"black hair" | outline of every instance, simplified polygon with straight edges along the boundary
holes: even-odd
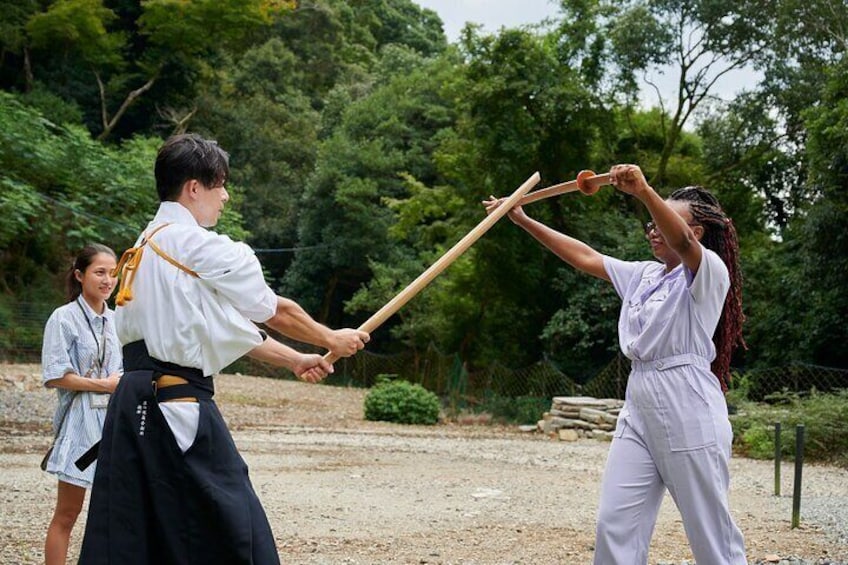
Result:
[[[85,246],[76,257],[66,276],[66,291],[69,302],[76,300],[82,292],[82,284],[76,277],[76,271],[85,272],[91,264],[95,256],[102,253],[110,255],[116,259],[116,253],[107,246],[96,243],[92,243]]]
[[[210,189],[226,182],[229,174],[229,154],[225,151],[213,140],[208,140],[196,134],[180,134],[168,138],[158,152],[155,164],[155,173],[156,187],[160,202],[177,200],[185,182],[194,179]]]
[[[731,380],[730,363],[733,352],[739,345],[746,347],[741,329],[745,319],[742,308],[742,276],[739,263],[739,248],[737,234],[732,220],[726,215],[715,196],[703,187],[691,186],[676,190],[669,196],[670,200],[687,202],[694,221],[703,227],[704,231],[701,243],[720,257],[727,267],[730,280],[730,288],[713,339],[716,349],[716,357],[712,364],[712,371],[718,378],[724,391],[728,389]]]

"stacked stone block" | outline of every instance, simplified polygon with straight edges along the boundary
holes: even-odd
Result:
[[[591,397],[581,396],[577,397],[554,397],[550,411],[543,415],[543,419],[538,422],[537,429],[554,438],[565,441],[575,441],[581,438],[590,438],[606,440],[610,440],[615,429],[618,416],[624,402],[617,399],[599,399]]]

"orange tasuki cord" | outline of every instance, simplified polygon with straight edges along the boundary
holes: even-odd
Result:
[[[183,265],[166,253],[159,247],[149,238],[146,243],[161,257],[179,269],[186,273],[195,278],[199,278],[199,276],[196,272],[189,268]]]
[[[119,289],[115,300],[116,306],[124,306],[126,302],[132,300],[131,286],[135,271],[139,265],[142,255],[143,248],[140,246],[127,249],[122,255],[116,267],[112,272],[112,276],[116,277],[120,277]]]
[[[145,245],[149,244],[154,251],[164,259],[181,270],[194,277],[200,278],[196,272],[181,264],[159,248],[151,239],[156,233],[171,224],[163,224],[144,237],[138,246],[127,249],[122,255],[116,267],[112,272],[112,276],[120,277],[120,284],[116,299],[116,306],[123,306],[133,299],[132,290],[132,284],[137,270],[140,265]]]

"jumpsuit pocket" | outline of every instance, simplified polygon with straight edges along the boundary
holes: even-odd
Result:
[[[712,408],[700,385],[700,376],[686,369],[682,371],[669,371],[661,380],[667,383],[666,395],[667,400],[663,410],[670,451],[677,452],[694,450],[714,445],[717,440]]]

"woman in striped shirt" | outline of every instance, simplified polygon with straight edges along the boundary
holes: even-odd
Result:
[[[116,266],[116,254],[104,245],[90,244],[80,252],[67,276],[68,303],[56,309],[47,321],[44,334],[42,354],[43,381],[46,387],[55,388],[58,394],[58,404],[53,420],[55,443],[46,465],[46,471],[58,477],[58,494],[55,510],[47,532],[45,547],[45,561],[47,565],[65,563],[72,529],[82,508],[86,490],[92,485],[95,467],[80,471],[73,462],[100,439],[109,395],[114,390],[122,373],[121,349],[115,330],[113,314],[105,302],[111,296],[116,280],[111,273]]]

